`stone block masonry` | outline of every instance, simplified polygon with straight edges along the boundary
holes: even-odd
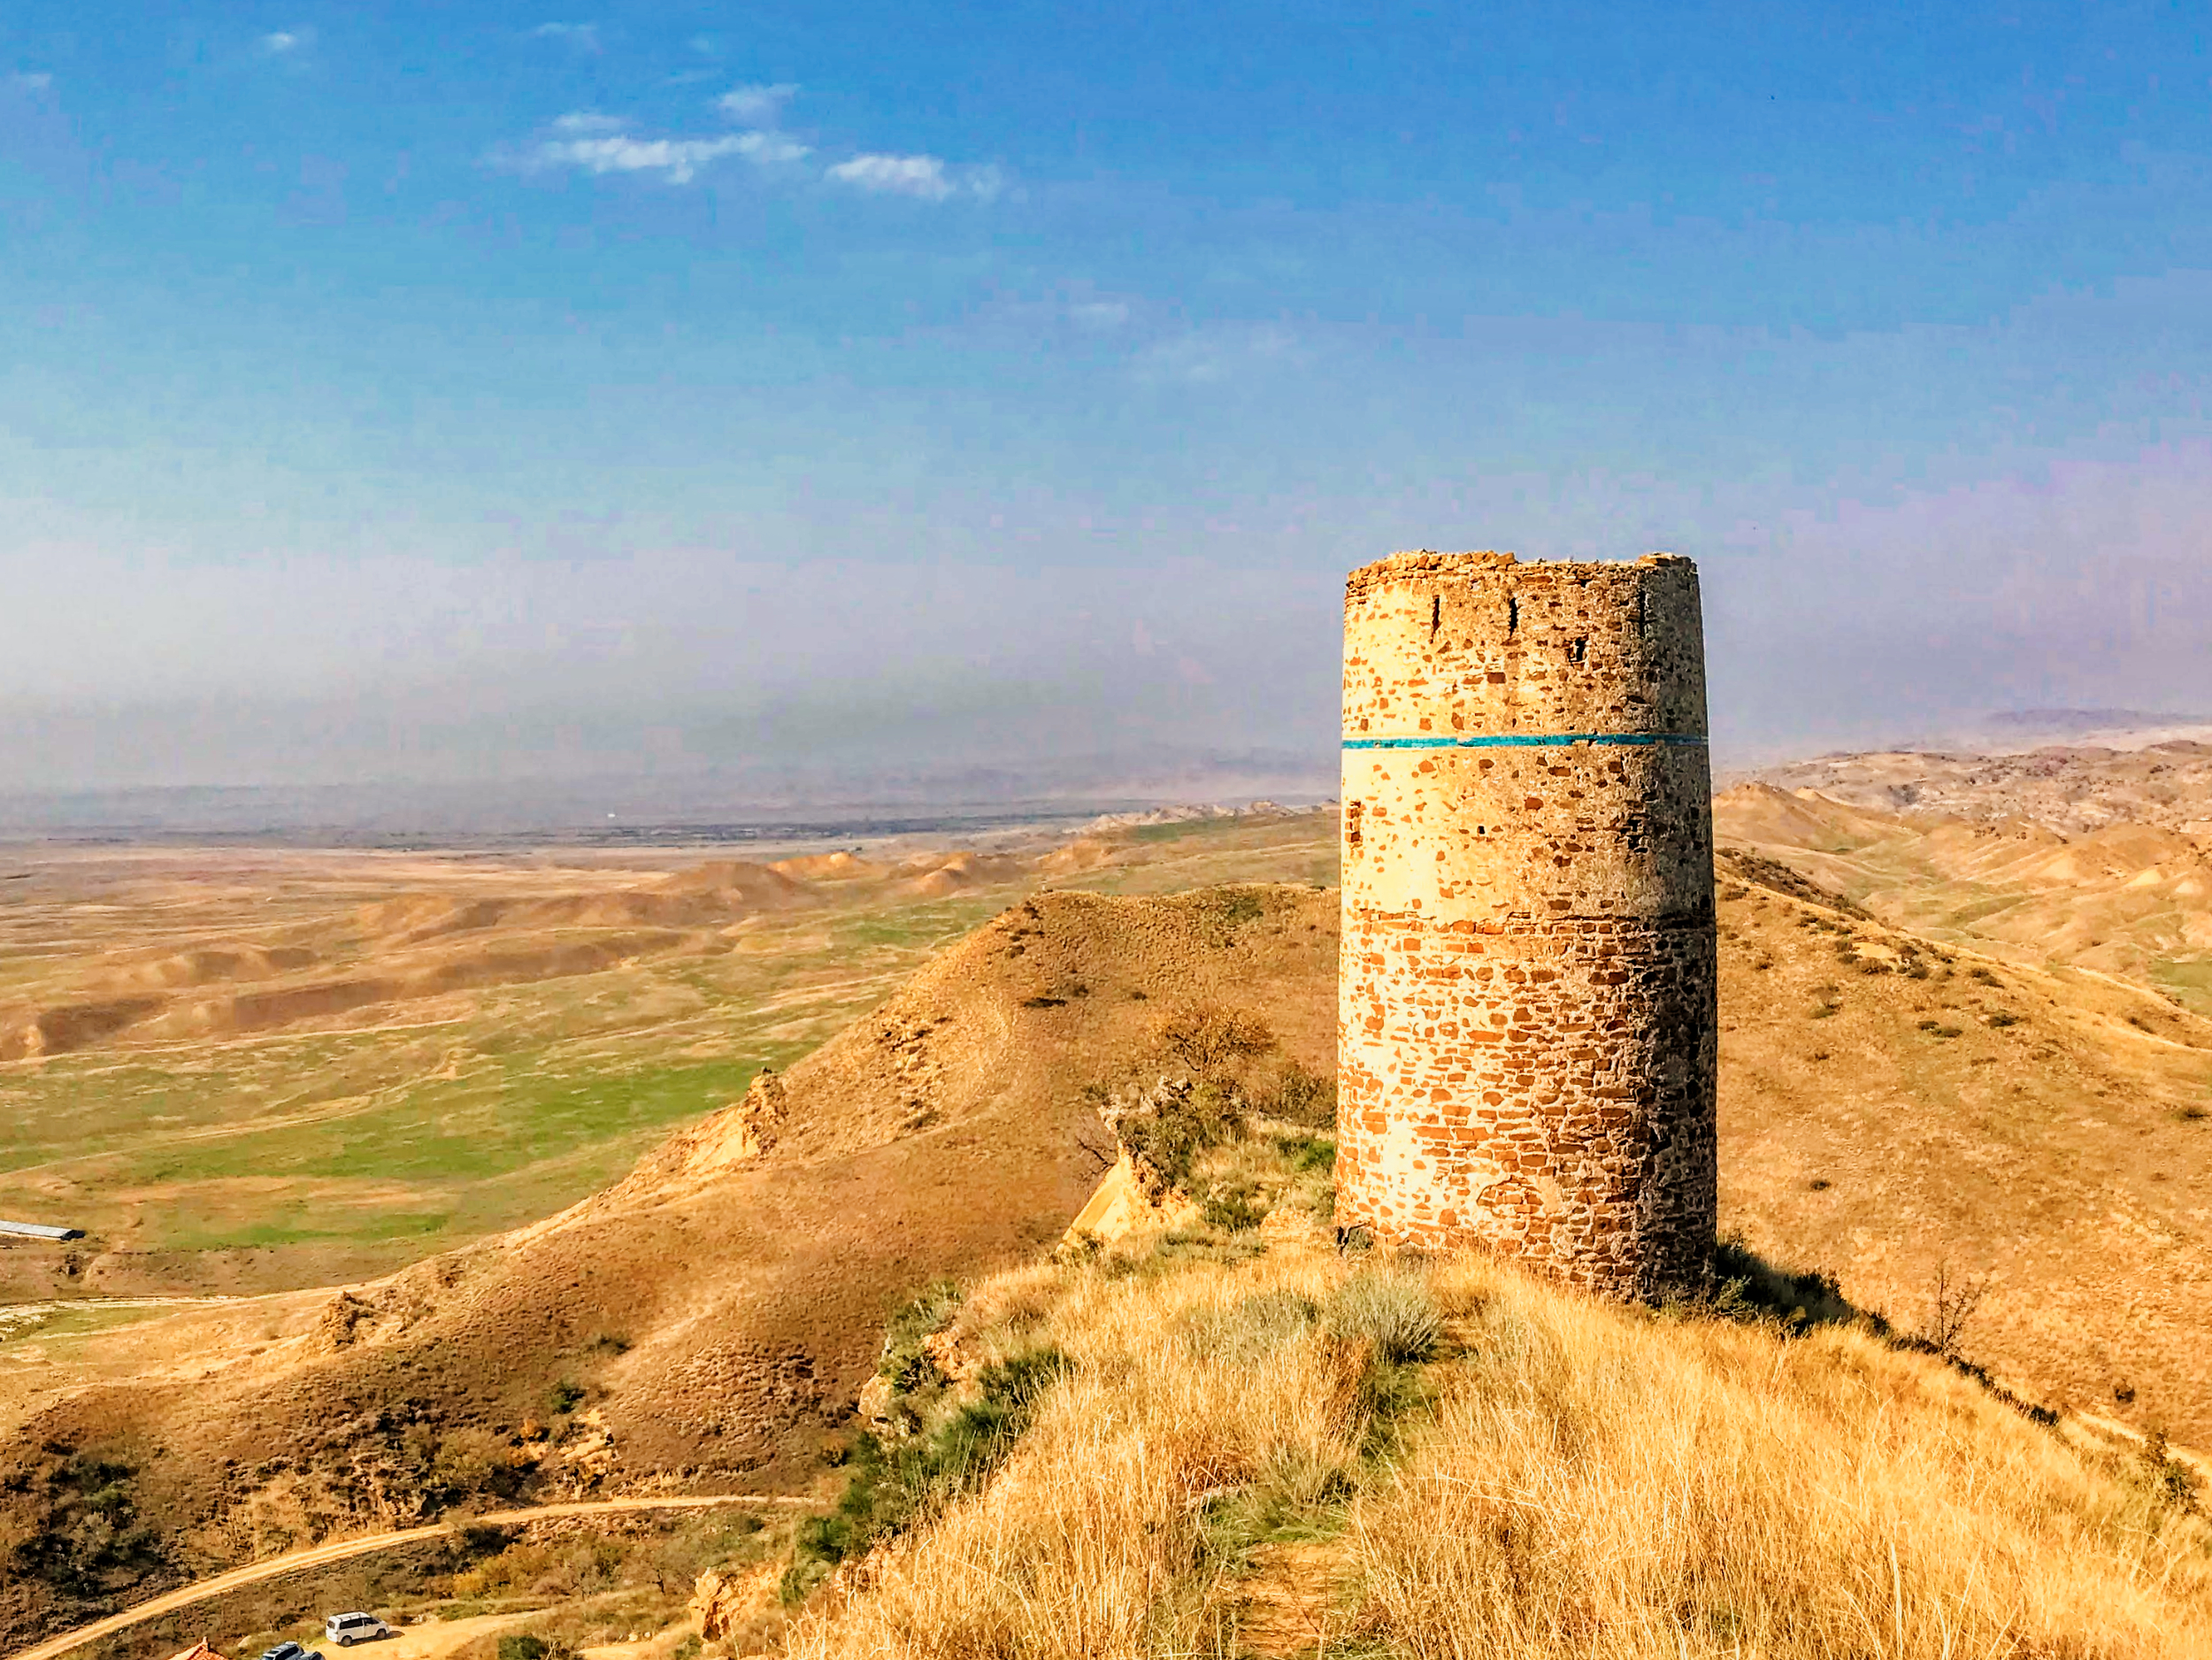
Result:
[[[1492,1248],[1594,1292],[1647,1299],[1706,1286],[1716,1210],[1717,965],[1702,634],[1696,569],[1687,558],[1657,553],[1631,563],[1520,563],[1511,553],[1402,553],[1354,572],[1348,581],[1345,629],[1338,1221],[1393,1244],[1431,1249]]]

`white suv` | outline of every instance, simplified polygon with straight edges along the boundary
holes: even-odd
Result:
[[[326,1639],[342,1647],[350,1647],[354,1642],[388,1638],[393,1634],[390,1627],[380,1618],[365,1612],[351,1612],[327,1617],[325,1626]]]

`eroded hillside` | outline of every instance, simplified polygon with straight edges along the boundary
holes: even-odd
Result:
[[[1938,938],[1972,943],[2019,962],[2067,964],[2155,982],[2212,1013],[2212,842],[2158,824],[2124,819],[2072,831],[2022,817],[1984,819],[1916,811],[1895,812],[1834,799],[1812,790],[1748,783],[1716,797],[1716,830],[1722,841],[1781,860],[1890,921]]]
[[[811,1474],[820,1432],[849,1410],[890,1306],[921,1280],[1002,1262],[1059,1234],[1098,1180],[1085,1085],[1121,1075],[1164,1009],[1214,999],[1259,1011],[1285,1053],[1324,1068],[1333,1040],[1334,895],[1315,888],[1242,888],[1156,901],[1056,893],[1020,904],[941,956],[888,1003],[772,1082],[676,1138],[621,1183],[545,1222],[342,1294],[184,1312],[127,1333],[108,1363],[133,1379],[56,1388],[17,1372],[1,1421],[0,1526],[42,1569],[0,1591],[0,1637],[21,1636],[103,1596],[347,1528],[396,1523],[480,1490],[549,1495],[654,1483],[761,1485]],[[134,1544],[81,1526],[82,1472],[95,1466],[127,1509]]]
[[[2212,836],[2212,746],[2200,728],[2193,734],[2124,749],[2092,744],[2055,746],[2015,753],[1892,751],[1833,756],[1768,770],[1763,780],[1784,789],[1809,788],[1848,804],[1991,822],[2024,818],[2070,834],[2132,823]]]

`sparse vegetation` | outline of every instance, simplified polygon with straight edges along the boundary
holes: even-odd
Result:
[[[803,1601],[835,1565],[930,1519],[948,1504],[974,1489],[997,1467],[1033,1418],[1044,1395],[1068,1368],[1065,1357],[1054,1347],[1029,1344],[988,1362],[966,1388],[948,1389],[950,1380],[936,1371],[913,1392],[905,1413],[918,1426],[911,1433],[886,1439],[866,1431],[858,1435],[844,1462],[852,1472],[833,1511],[800,1523],[792,1560],[780,1581],[779,1596],[787,1605]]]
[[[1401,1365],[1428,1359],[1435,1350],[1442,1331],[1442,1315],[1428,1279],[1412,1268],[1376,1268],[1356,1273],[1335,1287],[1327,1304],[1327,1330],[1342,1341],[1371,1344],[1375,1355],[1387,1364]]]
[[[1824,1277],[1781,1274],[1748,1257],[1728,1307],[1679,1309],[1662,1321],[1558,1294],[1483,1260],[1353,1264],[1315,1232],[1309,1241],[1224,1260],[1136,1237],[1046,1271],[1018,1269],[1022,1341],[1048,1344],[1066,1365],[988,1481],[970,1483],[894,1534],[796,1620],[787,1650],[797,1660],[867,1655],[1227,1655],[1286,1572],[1332,1604],[1330,1653],[1639,1657],[1733,1652],[1802,1658],[1872,1650],[1909,1660],[1968,1654],[2180,1656],[2212,1640],[2212,1533],[2148,1461],[2101,1463],[2027,1420],[1955,1368],[1895,1347],[1859,1320]],[[987,1349],[989,1326],[962,1338]]]
[[[35,1489],[37,1521],[13,1539],[0,1539],[0,1560],[9,1571],[1,1579],[19,1575],[42,1579],[72,1599],[105,1599],[142,1575],[168,1566],[158,1533],[144,1525],[138,1513],[136,1466],[120,1456],[80,1452],[58,1442],[42,1448],[42,1468],[24,1484]]]
[[[1947,1259],[1939,1259],[1933,1273],[1928,1298],[1929,1309],[1927,1321],[1916,1334],[1936,1353],[1947,1358],[1958,1358],[1965,1334],[1992,1286],[1988,1276],[1980,1274],[1960,1276],[1954,1272]]]
[[[1221,1080],[1237,1077],[1247,1065],[1275,1047],[1275,1037],[1267,1022],[1254,1012],[1216,1003],[1194,1003],[1182,1005],[1159,1017],[1153,1027],[1154,1044],[1161,1061],[1194,1080]]]
[[[1263,1095],[1258,1105],[1263,1115],[1289,1123],[1319,1128],[1333,1127],[1337,1115],[1337,1087],[1334,1076],[1317,1074],[1293,1062],[1286,1064],[1272,1089]]]
[[[1048,1344],[1072,1358],[1058,1383],[1046,1390],[1026,1437],[1007,1442],[996,1456],[1004,1481],[1029,1484],[1036,1505],[1072,1502],[1050,1463],[1038,1463],[1056,1447],[1061,1452],[1107,1445],[1129,1424],[1084,1426],[1079,1433],[1062,1422],[1071,1398],[1096,1404],[1118,1398],[1102,1391],[1084,1356],[1104,1356],[1113,1364],[1150,1364],[1142,1356],[1100,1346],[1102,1340],[1089,1327],[1079,1330],[1071,1299],[1104,1296],[1107,1287],[1125,1287],[1170,1301],[1197,1295],[1196,1280],[1211,1280],[1237,1311],[1225,1324],[1178,1324],[1172,1329],[1187,1349],[1209,1339],[1250,1330],[1240,1353],[1250,1366],[1307,1365],[1315,1346],[1348,1367],[1363,1352],[1357,1341],[1330,1331],[1326,1311],[1333,1307],[1333,1288],[1370,1268],[1403,1269],[1432,1288],[1447,1333],[1427,1358],[1390,1364],[1371,1354],[1355,1382],[1331,1372],[1333,1387],[1341,1388],[1335,1408],[1346,1415],[1344,1456],[1315,1460],[1302,1432],[1284,1434],[1250,1467],[1208,1462],[1208,1449],[1217,1444],[1210,1426],[1195,1430],[1196,1445],[1155,1443],[1155,1454],[1185,1473],[1189,1485],[1175,1502],[1192,1503],[1187,1536],[1180,1518],[1169,1525],[1177,1538],[1187,1537],[1193,1555],[1188,1576],[1172,1562],[1159,1570],[1162,1603],[1143,1643],[1189,1644],[1191,1652],[1210,1652],[1225,1632],[1234,1637],[1244,1590],[1280,1571],[1269,1553],[1286,1541],[1317,1551],[1315,1570],[1336,1592],[1331,1632],[1344,1632],[1348,1652],[1424,1653],[1409,1627],[1376,1625],[1366,1574],[1371,1560],[1358,1530],[1380,1515],[1382,1485],[1392,1471],[1411,1471],[1432,1454],[1425,1439],[1444,1422],[1458,1380],[1498,1349],[1498,1379],[1482,1410],[1509,1416],[1509,1409],[1534,1414],[1548,1431],[1573,1446],[1575,1458],[1619,1462],[1617,1475],[1639,1459],[1660,1459],[1669,1453],[1701,1457],[1717,1447],[1723,1457],[1737,1457],[1746,1416],[1772,1415],[1778,1435],[1805,1429],[1814,1461],[1831,1457],[1839,1441],[1863,1431],[1874,1449],[1859,1485],[1847,1489],[1856,1510],[1815,1504],[1802,1513],[1746,1500],[1749,1511],[1774,1526],[1803,1525],[1811,1536],[1861,1524],[1882,1544],[1895,1506],[1922,1489],[1891,1489],[1890,1466],[1904,1442],[1885,1439],[1896,1430],[1880,1422],[1870,1430],[1860,1403],[1831,1401],[1842,1387],[1821,1381],[1822,1372],[1803,1371],[1807,1362],[1797,1351],[1809,1344],[1829,1354],[1832,1366],[1848,1370],[1870,1400],[1879,1398],[1927,1435],[1970,1444],[1941,1447],[1932,1465],[1949,1484],[1951,1510],[1931,1512],[1929,1532],[1917,1516],[1906,1518],[1907,1533],[1897,1541],[1909,1616],[1952,1618],[1954,1583],[1932,1564],[1947,1533],[1970,1506],[1962,1495],[1978,1491],[1977,1484],[2009,1479],[2018,1448],[2001,1438],[1990,1449],[1970,1444],[1979,1441],[1982,1405],[2005,1406],[2006,1399],[1977,1381],[1977,1370],[1955,1351],[1947,1362],[1932,1354],[1915,1358],[1913,1346],[1934,1349],[1934,1338],[1887,1333],[1877,1317],[1827,1304],[1831,1291],[1840,1304],[1840,1291],[1825,1277],[1761,1270],[1776,1278],[1740,1287],[1712,1303],[1670,1311],[1663,1331],[1637,1325],[1637,1317],[1607,1315],[1642,1335],[1632,1340],[1679,1345],[1698,1364],[1704,1365],[1717,1345],[1741,1341],[1767,1345],[1791,1333],[1800,1333],[1792,1345],[1754,1347],[1717,1378],[1706,1377],[1701,1410],[1717,1414],[1714,1439],[1665,1440],[1684,1403],[1662,1391],[1660,1417],[1650,1441],[1631,1441],[1571,1415],[1553,1416],[1549,1373],[1510,1370],[1519,1364],[1520,1329],[1495,1312],[1525,1295],[1537,1310],[1531,1329],[1550,1333],[1562,1318],[1541,1290],[1498,1276],[1502,1289],[1455,1280],[1455,1270],[1438,1264],[1390,1263],[1382,1252],[1360,1253],[1356,1239],[1346,1241],[1346,1256],[1288,1238],[1294,1215],[1310,1215],[1317,1230],[1326,1230],[1329,1164],[1335,1146],[1323,1132],[1333,1119],[1333,1082],[1321,1075],[1303,1074],[1269,1041],[1233,1058],[1219,1072],[1235,1111],[1218,1119],[1218,1135],[1192,1148],[1187,1171],[1198,1217],[1145,1249],[1095,1241],[1068,1253],[1067,1260],[1053,1270],[1049,1306],[1034,1326],[1002,1326],[995,1317],[962,1302],[941,1328],[933,1326],[926,1335],[958,1330],[972,1358],[998,1357],[998,1335]],[[1962,1102],[1966,1111],[1941,1120],[1945,1126],[1970,1126],[1978,1114],[2001,1115],[2008,1111],[2002,1091],[2027,1084],[2029,1112],[2074,1115],[2078,1095],[2087,1111],[2104,1112],[2088,1102],[2103,1099],[2119,1110],[2104,1115],[2119,1121],[2115,1135],[2141,1135],[2173,1172],[2173,1194],[2182,1194],[2193,1179],[2196,1138],[2156,1126],[2161,1116],[2185,1125],[2201,1122],[2208,1111],[2183,1093],[2203,1094],[2201,1057],[2192,1057],[2185,1044],[2130,1043],[2123,1033],[2114,1040],[2139,1055],[2139,1072],[2116,1073],[2102,1065],[2093,1028],[2108,1031],[2124,1019],[2126,993],[2072,982],[2062,989],[2058,980],[2023,968],[2016,972],[2004,1002],[2035,1008],[2035,1042],[2025,1046],[1982,1040],[1948,1049],[1905,1040],[1921,1011],[1933,1008],[1969,1026],[1998,1023],[1973,1006],[1984,997],[1971,991],[1965,998],[1955,988],[1925,990],[1878,978],[1849,977],[1849,1009],[1833,985],[1819,988],[1829,1013],[1851,1012],[1855,1018],[1842,1028],[1823,1028],[1842,1057],[1827,1074],[1809,1073],[1792,1061],[1810,1038],[1799,1025],[1808,990],[1838,971],[1832,951],[1835,936],[1848,930],[1837,922],[1808,926],[1804,933],[1786,927],[1786,905],[1763,901],[1759,888],[1744,903],[1766,906],[1764,918],[1740,929],[1743,941],[1726,948],[1737,979],[1731,1019],[1742,1021],[1742,1034],[1728,1039],[1732,1053],[1754,1058],[1770,1073],[1748,1083],[1744,1123],[1773,1138],[1769,1150],[1781,1156],[1766,1167],[1784,1172],[1785,1180],[1727,1202],[1738,1216],[1757,1208],[1762,1239],[1792,1239],[1793,1229],[1827,1229],[1817,1249],[1841,1265],[1855,1291],[1892,1300],[1886,1305],[1909,1318],[1918,1315],[1924,1260],[1905,1250],[1888,1258],[1897,1278],[1886,1287],[1884,1267],[1854,1257],[1826,1218],[1832,1214],[1877,1230],[1895,1219],[1879,1210],[1890,1164],[1901,1156],[1924,1159],[1894,1190],[1939,1194],[1959,1169],[1911,1139],[1927,1126],[1923,1109]],[[2032,1566],[2040,1557],[2018,1555],[2024,1537],[2038,1549],[2078,1551],[2093,1570],[2093,1578],[2125,1561],[2108,1550],[2108,1503],[2119,1506],[2126,1527],[2147,1527],[2193,1572],[2188,1542],[2203,1518],[2158,1496],[2162,1490],[2151,1462],[2131,1454],[2108,1466],[2093,1458],[2032,1503],[2001,1507],[1995,1554],[1959,1561]],[[2008,1279],[2003,1303],[1993,1303],[1978,1326],[1968,1330],[1963,1347],[2001,1366],[2009,1377],[2032,1377],[2032,1354],[2024,1350],[2009,1311],[2055,1287],[2062,1297],[2071,1277],[2101,1287],[2098,1295],[2125,1295],[2131,1307],[2172,1310],[2157,1318],[2168,1323],[2130,1337],[2131,1348],[2120,1360],[2143,1385],[2145,1409],[2185,1413],[2189,1410],[2171,1387],[2174,1347],[2194,1341],[2181,1305],[2161,1303],[2154,1278],[2127,1280],[2129,1262],[2085,1240],[2080,1258],[2058,1264],[2039,1280]],[[1188,983],[1175,972],[1149,966],[1132,972],[1110,960],[1064,962],[1054,955],[1052,941],[1035,942],[1015,971],[1003,1008],[1036,988],[1043,995],[1071,996],[1079,971],[1099,990],[1086,1015],[1124,1020],[1127,1033],[1141,1030],[1145,1016],[1165,1004],[1171,1013],[1187,1012]],[[831,1616],[842,1605],[849,1587],[856,1597],[869,1596],[879,1574],[939,1549],[944,1529],[968,1526],[961,1519],[994,1503],[1001,1483],[979,1479],[920,1508],[928,1518],[870,1534],[871,1543],[847,1556],[838,1586],[805,1617]],[[633,1330],[640,1342],[664,1339],[664,1330],[630,1323],[651,1318],[607,1305],[564,1333],[558,1349],[519,1375],[516,1398],[509,1406],[513,1419],[543,1413],[543,1379],[569,1366],[595,1401],[626,1371],[600,1364],[619,1354]],[[558,1551],[539,1544],[512,1547],[513,1575],[483,1586],[482,1601],[462,1604],[473,1611],[511,1604],[540,1581],[577,1599],[632,1594],[641,1570],[632,1556],[603,1571],[580,1543],[563,1543]],[[1004,1567],[1021,1595],[1034,1597],[1041,1618],[1058,1608],[1058,1617],[1079,1624],[1094,1616],[1105,1623],[1085,1629],[1116,1631],[1108,1618],[1117,1587],[1129,1582],[1107,1578],[1086,1602],[1077,1591],[1064,1591],[1069,1602],[1058,1603],[1049,1565],[1025,1554],[1036,1543],[1015,1539],[1002,1557],[983,1556],[970,1560],[995,1572]],[[433,1502],[450,1502],[480,1462],[472,1462],[465,1437],[449,1451],[457,1426],[442,1422],[395,1423],[390,1436],[396,1445],[403,1439],[406,1472],[433,1493]],[[1555,1504],[1604,1490],[1571,1464],[1564,1472],[1516,1441],[1509,1462],[1485,1466],[1484,1472],[1440,1464],[1421,1466],[1470,1479],[1502,1471],[1534,1485],[1501,1486],[1492,1491],[1509,1501],[1525,1492]],[[1828,1586],[1830,1596],[1808,1619],[1825,1618],[1851,1599],[1872,1595],[1873,1580],[1859,1571],[1879,1561],[1853,1554],[1855,1547],[1838,1554],[1832,1539],[1812,1537],[1804,1546],[1809,1578],[1794,1581],[1800,1590]],[[2035,1611],[2041,1591],[2023,1591],[2020,1653],[2107,1656],[2155,1649],[2106,1639],[2101,1626],[2071,1649],[2052,1636],[2053,1623]],[[933,943],[960,920],[952,911],[939,909],[926,926],[895,939],[887,922],[880,939],[848,930],[841,921],[826,935],[857,962],[865,951],[913,952]],[[925,1415],[949,1415],[980,1374],[964,1371],[964,1382],[939,1371],[933,1360],[905,1379]],[[1224,995],[1265,1009],[1266,1023],[1280,1023],[1285,1042],[1296,1042],[1302,1053],[1317,1052],[1310,1047],[1313,1027],[1304,1004],[1268,1001],[1232,984]],[[1504,1587],[1479,1573],[1446,1582],[1510,1602],[1539,1581],[1551,1559],[1512,1556]],[[1511,1502],[1480,1513],[1501,1528],[1526,1527],[1526,1539],[1546,1541],[1554,1552],[1597,1536],[1561,1532],[1556,1518],[1524,1517]],[[1655,1537],[1670,1541],[1668,1548],[1725,1551],[1744,1544],[1732,1525],[1710,1531],[1665,1533],[1671,1523],[1663,1509]],[[1900,937],[1862,926],[1857,933],[1872,940],[1856,949],[1897,951],[1903,978],[1929,980],[1926,962],[1941,960],[1930,946],[1924,959],[1898,943]],[[664,1041],[669,1032],[690,1040],[730,1006],[714,999],[685,1006],[707,1011],[657,1030],[655,1041]],[[1617,1346],[1601,1350],[1571,1347],[1575,1363],[1640,1368],[1649,1355]],[[1735,1491],[1715,1473],[1705,1485],[1677,1487],[1671,1495],[1685,1502],[1735,1502]],[[956,1627],[960,1634],[1003,1629],[988,1623],[995,1618],[1013,1619],[1002,1587],[978,1594],[987,1606],[976,1615],[980,1624]],[[1775,1616],[1780,1602],[1755,1600],[1740,1610],[1746,1645],[1770,1628],[1756,1622]],[[539,1064],[546,1051],[534,1047],[543,1034],[532,1031],[514,1038],[511,1064],[522,1071]],[[1816,1203],[1803,1196],[1827,1185],[1787,1174],[1803,1169],[1827,1169],[1843,1191],[1837,1199]],[[1725,1479],[1772,1479],[1778,1464],[1764,1451],[1743,1462]],[[1243,948],[1271,948],[1277,924],[1251,918],[1240,929]],[[135,1077],[132,1066],[112,1068],[142,1106],[159,1097],[156,1083]],[[926,1652],[938,1627],[919,1624],[899,1628],[905,1652]],[[1148,1341],[1137,1329],[1140,1312],[1148,1306],[1156,1313],[1166,1303],[1146,1303],[1140,1298],[1116,1317],[1133,1341]],[[2063,1308],[2039,1329],[2058,1333],[2083,1329],[2079,1306]],[[623,1078],[616,1078],[589,1103],[592,1111],[617,1111]],[[1052,1106],[1067,1102],[1086,1072],[1071,1069],[1053,1084]],[[2070,1151],[2093,1144],[2101,1131],[2086,1120],[2064,1138]],[[1141,1423],[1148,1432],[1164,1432],[1184,1421],[1164,1407]],[[667,1610],[689,1582],[673,1571],[655,1607]],[[1632,1408],[1649,1406],[1653,1397],[1624,1386],[1606,1397]],[[1176,1411],[1200,1410],[1216,1382],[1187,1387],[1187,1398]],[[365,1134],[391,1133],[397,1121],[377,1111],[365,1118]],[[1151,988],[1156,1002],[1130,997],[1113,989],[1135,978]],[[1580,1610],[1588,1582],[1558,1592],[1566,1600],[1545,1605]],[[432,1107],[451,1109],[455,1099],[439,1091],[457,1087],[458,1080],[425,1091]],[[1717,1648],[1719,1625],[1685,1626],[1697,1641]],[[827,1558],[818,1554],[803,1579],[818,1585],[828,1573]],[[578,1631],[545,1627],[548,1641],[582,1646]],[[1974,1623],[1986,1609],[1957,1614],[1958,1631],[1988,1631]],[[1991,1057],[2002,1057],[2008,1068],[1968,1073],[1965,1062],[1986,1063]],[[623,1632],[603,1610],[594,1641]],[[1782,972],[1755,982],[1740,976],[1764,963]],[[810,1426],[801,1456],[810,1456],[823,1432]],[[544,1011],[550,1004],[529,1003],[550,1033],[559,1023]],[[1178,1625],[1179,1599],[1188,1596],[1194,1624]],[[1276,1213],[1266,1228],[1235,1225],[1239,1214],[1255,1220]],[[1624,1602],[1640,1618],[1662,1618],[1645,1603]],[[775,1537],[776,1560],[781,1564],[789,1541],[787,1531]],[[862,1470],[861,1445],[849,1444],[851,1474]],[[2017,1190],[2000,1187],[1991,1204],[2010,1204]],[[1728,1314],[1736,1330],[1716,1333],[1716,1313]],[[346,1073],[365,1095],[382,1085]],[[2146,1572],[2132,1585],[2148,1585],[2158,1619],[2155,1583]],[[1824,1118],[1822,1111],[1845,1100],[1849,1112]],[[1940,998],[1965,1003],[1973,1019],[1955,1009],[1944,1009]],[[1158,1076],[1159,1051],[1146,1051],[1146,1064]],[[701,1071],[682,1087],[726,1074]],[[833,1018],[826,1006],[805,1018],[826,1023]],[[2169,1451],[2166,1456],[2185,1474],[2187,1460]],[[1183,907],[1186,916],[1207,916],[1196,903]],[[618,1337],[595,1324],[604,1320],[626,1334]],[[411,1163],[409,1180],[430,1179]],[[2032,1428],[2024,1418],[2009,1418],[2015,1430]],[[2197,1442],[2185,1421],[2175,1433]],[[2102,1406],[2105,1382],[2097,1382],[2095,1405]],[[1057,1026],[1063,1022],[1024,1022],[1025,1027]],[[1059,1513],[1032,1508],[1027,1519]],[[273,1341],[280,1333],[272,1326],[259,1341]],[[1710,1582],[1700,1579],[1693,1587],[1701,1597]],[[1790,1652],[1778,1638],[1768,1652]],[[1913,1092],[1937,1080],[1924,1099]],[[1916,1625],[1901,1652],[1911,1653]],[[134,1481],[128,1495],[134,1503],[142,1502]],[[1900,1126],[1897,1135],[1885,1139],[1886,1125]],[[1052,1652],[1051,1641],[1040,1640],[1039,1652]],[[1823,1627],[1838,1642],[1839,1625]],[[1133,1412],[1153,1413],[1153,1405],[1140,1404]],[[1813,1051],[1814,1061],[1829,1057],[1827,1049]],[[416,1161],[416,1150],[403,1148],[407,1161]],[[66,1057],[49,1071],[67,1071]],[[900,1506],[889,1502],[886,1515],[896,1515]],[[701,1068],[721,1065],[720,1061],[695,1063]],[[2133,1405],[2133,1388],[2120,1404]],[[1092,1312],[1104,1318],[1102,1300]],[[631,1617],[627,1629],[644,1629]],[[0,1563],[0,1579],[6,1579],[6,1564]]]
[[[925,1289],[897,1310],[887,1326],[877,1372],[898,1394],[913,1395],[946,1381],[926,1347],[927,1340],[944,1329],[957,1311],[964,1294],[956,1282],[941,1280]]]
[[[2154,1426],[2146,1436],[2139,1458],[2139,1480],[2161,1511],[2195,1515],[2200,1511],[2200,1493],[2203,1484],[2196,1471],[2172,1453],[2165,1430]]]
[[[1201,1203],[1201,1215],[1208,1226],[1229,1233],[1240,1233],[1255,1227],[1266,1218],[1272,1205],[1256,1187],[1248,1182],[1232,1180],[1209,1186]]]

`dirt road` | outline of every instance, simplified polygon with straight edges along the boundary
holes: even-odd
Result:
[[[698,1509],[741,1505],[816,1507],[816,1501],[785,1495],[728,1495],[694,1496],[634,1498],[563,1503],[460,1517],[414,1528],[334,1541],[260,1561],[152,1599],[8,1656],[6,1660],[50,1660],[78,1647],[134,1625],[283,1574],[322,1566],[376,1551],[433,1539],[466,1526],[517,1525],[553,1518],[654,1510]]]
[[[376,1660],[442,1660],[482,1635],[519,1625],[537,1617],[536,1610],[471,1617],[449,1621],[434,1621],[398,1628],[391,1638],[373,1644],[369,1651]]]

